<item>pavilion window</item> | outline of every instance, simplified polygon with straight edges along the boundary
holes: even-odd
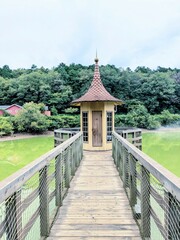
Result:
[[[82,126],[83,136],[83,140],[84,142],[88,142],[88,112],[82,112]]]
[[[107,142],[111,142],[112,140],[112,112],[107,112]]]

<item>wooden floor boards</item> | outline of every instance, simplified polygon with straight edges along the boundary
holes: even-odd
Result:
[[[76,174],[71,183],[71,186],[66,197],[63,202],[63,205],[60,209],[56,220],[51,230],[50,235],[47,239],[50,240],[56,239],[67,240],[114,240],[118,239],[131,240],[137,240],[141,239],[139,230],[132,216],[131,210],[119,176],[112,159],[110,150],[107,152],[84,152],[84,157],[79,168],[76,173]]]

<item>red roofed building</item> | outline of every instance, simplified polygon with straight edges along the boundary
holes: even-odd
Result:
[[[0,115],[2,115],[5,113],[3,112],[7,112],[12,115],[16,115],[22,108],[22,107],[16,104],[11,104],[13,105],[0,105]]]
[[[107,150],[112,149],[112,132],[114,129],[114,106],[123,104],[121,100],[114,97],[106,90],[102,83],[100,76],[98,60],[96,56],[95,63],[94,77],[90,87],[86,93],[81,97],[73,101],[72,100],[72,105],[79,106],[81,107],[81,129],[83,132],[84,150]]]

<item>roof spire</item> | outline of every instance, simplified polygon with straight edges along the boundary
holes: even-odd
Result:
[[[96,52],[95,63],[97,64],[99,60],[97,56],[97,50],[96,48]]]
[[[122,104],[122,102],[121,100],[114,97],[108,92],[107,91],[103,85],[101,80],[100,75],[98,61],[99,61],[97,57],[97,50],[96,52],[95,65],[93,81],[92,81],[91,85],[88,90],[84,95],[77,99],[73,101],[72,102],[73,105],[78,105],[82,103],[80,102],[112,102],[116,104]]]

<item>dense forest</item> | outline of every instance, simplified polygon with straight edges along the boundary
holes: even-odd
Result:
[[[68,66],[62,63],[52,69],[38,68],[34,65],[29,69],[20,69],[12,70],[6,65],[0,68],[0,105],[17,104],[22,105],[27,102],[43,103],[48,106],[51,111],[56,110],[61,114],[69,105],[72,100],[81,96],[88,88],[93,78],[94,65],[87,66],[83,66],[79,64],[71,64]],[[141,104],[145,106],[150,114],[155,114],[161,113],[164,110],[168,110],[172,113],[180,113],[180,69],[175,69],[159,67],[155,70],[144,67],[138,67],[133,71],[129,68],[126,69],[118,68],[113,65],[108,65],[104,66],[100,66],[100,72],[102,81],[107,90],[114,96],[124,101],[124,105],[118,111],[125,113],[127,113],[132,104]]]
[[[106,89],[114,96],[124,101],[124,104],[120,107],[118,107],[117,112],[122,115],[121,120],[116,119],[119,125],[127,124],[132,125],[137,125],[140,127],[145,127],[158,119],[152,119],[152,116],[163,114],[165,115],[172,114],[176,115],[175,120],[180,113],[180,69],[175,69],[159,67],[155,70],[145,67],[137,67],[135,70],[118,68],[113,65],[102,65],[100,68],[101,79]],[[68,65],[61,63],[56,67],[50,69],[42,67],[40,68],[34,65],[29,69],[10,69],[8,65],[3,66],[0,70],[0,105],[18,104],[22,106],[27,102],[42,103],[50,108],[52,115],[67,113],[70,106],[70,102],[84,94],[89,87],[93,78],[94,69],[94,65],[86,66],[79,64],[72,64]],[[151,116],[149,123],[139,124],[136,118],[137,114],[140,118],[146,115]],[[134,109],[136,109],[136,113],[133,113]],[[69,112],[74,111],[71,108]],[[159,125],[153,123],[154,126]]]

